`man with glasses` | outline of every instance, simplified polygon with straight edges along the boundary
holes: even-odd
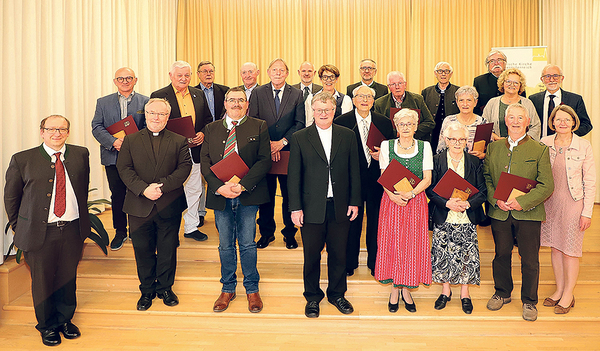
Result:
[[[200,83],[195,88],[199,89],[203,91],[207,100],[212,117],[212,121],[222,118],[224,111],[224,98],[225,94],[229,89],[229,87],[214,83],[215,75],[215,66],[209,61],[203,61],[198,64],[197,73]]]
[[[288,144],[293,133],[303,128],[305,124],[305,110],[302,92],[284,82],[290,73],[287,65],[282,59],[278,58],[270,62],[267,73],[271,79],[270,83],[257,87],[250,97],[248,115],[252,117],[266,121],[268,127],[271,140],[270,144],[272,161],[276,162],[280,160],[280,152],[289,150]],[[276,229],[274,217],[275,199],[276,188],[279,181],[282,198],[282,216],[285,227],[281,230],[287,249],[294,249],[298,247],[295,235],[297,229],[292,222],[288,205],[287,175],[267,174],[266,178],[269,190],[270,202],[260,205],[258,223],[261,236],[257,243],[257,248],[266,248],[275,238],[274,234]]]
[[[134,71],[126,66],[117,70],[113,82],[116,86],[118,91],[98,99],[94,116],[91,123],[93,136],[100,143],[101,157],[101,162],[105,169],[111,195],[111,207],[113,226],[116,232],[114,237],[110,244],[111,250],[120,250],[128,236],[127,229],[127,218],[123,210],[123,205],[125,198],[126,188],[119,175],[116,166],[117,157],[123,141],[123,137],[118,135],[114,136],[109,133],[106,128],[131,115],[139,131],[145,127],[144,107],[148,100],[148,97],[135,92],[134,87],[137,81]]]
[[[191,65],[184,61],[177,61],[172,64],[169,74],[171,84],[152,93],[150,98],[162,98],[168,101],[172,109],[170,115],[171,119],[190,116],[194,125],[195,135],[190,144],[190,151],[192,159],[192,170],[184,185],[188,210],[184,215],[184,237],[193,239],[197,241],[206,241],[209,237],[197,229],[200,225],[199,207],[204,187],[200,166],[200,152],[204,137],[203,129],[207,124],[212,122],[212,115],[205,95],[201,90],[189,86],[191,78]]]
[[[346,259],[346,274],[350,277],[359,266],[360,239],[363,226],[363,216],[366,202],[367,222],[366,228],[367,266],[373,276],[374,273],[377,251],[377,240],[379,211],[383,188],[377,181],[381,173],[379,166],[379,146],[375,146],[372,150],[367,146],[367,142],[370,129],[374,127],[381,132],[386,140],[395,138],[393,125],[390,119],[371,110],[374,102],[375,90],[366,86],[360,85],[353,90],[353,101],[355,109],[334,119],[334,124],[341,125],[354,131],[358,147],[358,158],[360,170],[361,188],[361,202],[358,208],[358,218],[350,223]]]
[[[78,328],[71,322],[77,305],[76,296],[77,267],[82,254],[83,242],[90,232],[90,222],[87,206],[89,179],[89,153],[86,148],[65,143],[69,135],[70,123],[64,116],[52,115],[42,120],[40,126],[40,134],[44,142],[40,146],[14,154],[7,169],[4,193],[4,202],[8,218],[8,222],[15,232],[14,241],[15,246],[23,250],[25,259],[30,269],[32,284],[32,295],[37,323],[36,328],[41,334],[43,345],[55,346],[61,343],[60,332],[67,339],[77,339],[81,334]]]
[[[213,307],[213,312],[221,312],[227,309],[231,300],[236,297],[237,280],[236,275],[237,265],[236,240],[239,246],[239,255],[244,276],[243,283],[246,291],[249,311],[256,314],[262,310],[263,304],[259,294],[259,274],[257,270],[257,250],[255,241],[256,231],[255,220],[259,205],[269,201],[269,194],[265,177],[271,166],[270,139],[266,122],[247,116],[248,103],[244,90],[237,87],[229,90],[225,96],[225,113],[224,118],[207,125],[205,142],[201,152],[202,172],[208,184],[207,207],[214,210],[216,226],[219,234],[219,254],[221,265],[221,274],[222,292]],[[235,150],[249,169],[248,173],[237,182],[219,180],[210,167],[232,154]]]
[[[172,289],[176,270],[181,215],[187,206],[183,187],[192,167],[187,138],[165,129],[172,108],[166,100],[158,98],[151,98],[145,107],[146,127],[140,131],[125,137],[117,163],[119,173],[127,188],[124,210],[129,216],[131,238],[133,244],[140,286],[141,296],[137,303],[137,310],[145,312],[152,304],[152,300],[157,296],[168,306],[175,306],[180,302]]]
[[[392,107],[397,108],[407,108],[416,110],[419,116],[419,124],[413,138],[425,141],[430,141],[431,133],[435,126],[435,122],[421,95],[406,91],[407,82],[403,73],[397,71],[393,71],[387,74],[387,82],[390,93],[381,97],[374,102],[374,111],[385,116],[390,119],[390,110]]]
[[[298,74],[301,80],[301,82],[292,86],[302,91],[303,95],[303,99],[306,103],[307,98],[312,95],[320,91],[323,87],[320,85],[313,83],[315,72],[313,64],[305,60],[300,66],[298,70]]]
[[[456,103],[455,94],[459,87],[450,83],[450,79],[453,73],[453,68],[448,62],[438,62],[433,70],[438,83],[422,90],[421,94],[430,112],[435,114],[434,120],[436,124],[432,132],[431,143],[432,150],[436,151],[443,121],[448,116],[457,114],[460,112]]]
[[[257,83],[257,79],[260,73],[260,71],[255,63],[251,62],[246,62],[241,66],[240,70],[240,74],[243,84],[239,87],[244,89],[246,96],[249,101],[252,91],[260,84]]]
[[[387,94],[389,89],[384,85],[374,81],[374,77],[377,72],[377,69],[375,61],[371,59],[363,59],[359,65],[359,72],[361,76],[361,81],[357,83],[348,86],[346,95],[350,96],[351,99],[353,96],[352,94],[355,88],[361,85],[364,85],[371,88],[375,90],[375,100]]]
[[[541,92],[531,95],[530,99],[534,105],[539,116],[542,121],[542,137],[556,133],[548,127],[548,118],[555,107],[563,104],[572,107],[575,111],[580,121],[580,126],[574,133],[579,136],[583,136],[589,133],[593,128],[582,97],[577,94],[563,90],[561,87],[564,78],[562,70],[558,65],[548,64],[542,71],[541,80],[546,87],[546,91]]]

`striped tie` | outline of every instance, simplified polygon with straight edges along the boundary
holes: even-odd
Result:
[[[236,121],[232,121],[233,126],[229,133],[226,143],[225,148],[224,157],[222,158],[225,158],[231,154],[235,151],[236,139],[236,126],[238,122]]]

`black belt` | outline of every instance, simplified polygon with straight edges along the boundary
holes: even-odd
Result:
[[[328,197],[327,200],[327,202],[333,202],[334,200],[334,198],[332,197]]]
[[[49,227],[63,227],[77,220],[72,220],[74,221],[60,221],[49,223],[46,225]]]

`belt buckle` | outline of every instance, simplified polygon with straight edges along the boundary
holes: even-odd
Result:
[[[66,226],[69,222],[67,221],[57,221],[56,224],[57,227],[62,227]]]

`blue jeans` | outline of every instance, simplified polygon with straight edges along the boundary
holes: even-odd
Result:
[[[221,282],[223,285],[222,292],[229,293],[234,293],[237,285],[237,275],[236,277],[237,263],[236,238],[239,245],[240,256],[242,271],[244,276],[243,283],[247,294],[258,292],[258,285],[260,277],[257,268],[257,250],[255,241],[256,229],[256,214],[258,210],[258,205],[246,206],[241,204],[239,198],[233,199],[226,199],[226,208],[222,211],[214,210],[216,227],[219,233],[219,251],[221,266]]]

